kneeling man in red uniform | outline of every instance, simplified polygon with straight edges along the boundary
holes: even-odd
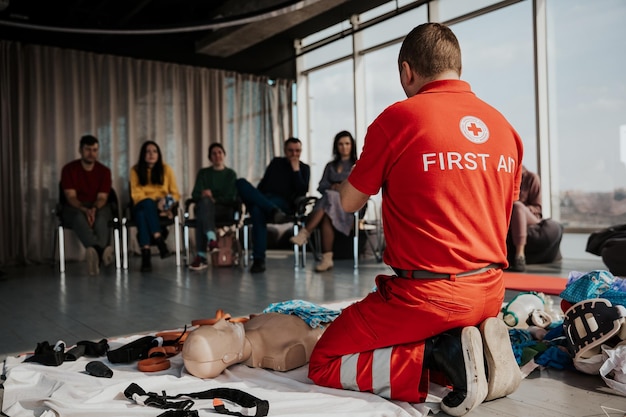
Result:
[[[377,289],[362,300],[348,307],[329,327],[315,346],[309,365],[309,377],[318,385],[374,393],[390,399],[424,403],[431,379],[452,385],[452,390],[442,399],[441,408],[450,415],[462,416],[483,402],[508,395],[518,387],[521,376],[511,348],[506,325],[497,317],[504,298],[503,268],[507,267],[506,239],[513,203],[518,199],[522,165],[523,148],[521,139],[502,114],[475,96],[468,83],[461,81],[461,53],[457,39],[449,27],[431,23],[418,26],[407,35],[401,47],[398,60],[401,84],[408,98],[385,109],[368,128],[362,153],[351,174],[340,190],[343,208],[354,213],[382,188],[383,225],[387,244],[383,260],[396,271],[394,275],[379,275],[376,279]]]

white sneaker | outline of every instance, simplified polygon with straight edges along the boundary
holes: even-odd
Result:
[[[485,320],[480,326],[484,349],[484,353],[487,364],[488,391],[485,401],[488,401],[504,397],[514,392],[518,387],[521,382],[521,372],[514,355],[510,341],[508,329],[506,324],[501,319],[493,317]]]

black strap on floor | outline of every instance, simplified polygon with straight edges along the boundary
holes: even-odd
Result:
[[[186,394],[180,394],[173,396],[167,396],[165,392],[161,395],[151,392],[146,393],[139,385],[132,383],[124,392],[125,397],[136,402],[136,403],[163,409],[173,409],[179,413],[170,413],[169,411],[160,415],[159,417],[192,417],[198,414],[189,409],[193,406],[194,402],[188,399],[176,402],[171,400],[186,397],[198,399],[214,399],[214,408],[217,413],[228,415],[244,417],[250,414],[244,414],[227,410],[225,406],[218,400],[225,400],[239,405],[244,408],[256,408],[255,417],[264,417],[268,415],[269,411],[269,402],[258,398],[240,390],[228,388],[219,388],[198,392]]]
[[[84,355],[91,357],[98,357],[105,356],[109,349],[109,347],[107,339],[102,339],[98,342],[86,341],[81,341],[77,342],[77,346],[84,346]]]
[[[55,345],[51,345],[46,341],[38,343],[33,355],[26,358],[23,362],[36,362],[48,366],[59,366],[64,362],[65,356],[65,344],[60,341]]]
[[[154,336],[144,336],[117,349],[107,351],[107,359],[112,363],[130,363],[138,360],[147,358],[150,348],[158,346],[158,342]]]

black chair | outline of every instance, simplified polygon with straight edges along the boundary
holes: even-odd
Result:
[[[292,222],[294,235],[297,235],[300,228],[304,226],[304,220],[317,200],[317,197],[309,196],[302,196],[295,199],[293,204],[294,212],[288,217],[285,223]],[[250,255],[249,246],[249,229],[251,225],[250,217],[246,210],[244,204],[241,219],[243,235],[243,265],[245,268],[248,264]],[[306,258],[306,245],[303,245],[301,249],[298,245],[294,245],[294,268],[299,268],[300,266],[304,266]]]
[[[305,222],[306,218],[319,198],[312,196],[298,197],[295,202],[295,206],[296,208],[293,217],[293,233],[295,237],[298,234],[300,229],[305,227]],[[307,243],[301,246],[294,244],[294,268],[305,267],[306,265]]]
[[[236,238],[238,239],[239,235],[240,219],[241,221],[243,208],[242,202],[237,200],[230,204],[222,205],[223,206],[229,208],[228,215],[222,216],[216,216],[215,222],[216,228],[234,228]],[[190,253],[190,243],[189,228],[197,228],[197,220],[191,213],[193,207],[196,203],[194,199],[190,198],[185,201],[183,215],[183,241],[185,261],[185,265],[189,265]]]
[[[59,250],[59,269],[61,273],[65,272],[65,230],[71,230],[71,227],[63,221],[63,209],[67,204],[67,200],[61,184],[59,181],[59,200],[53,212],[57,220],[55,231],[55,237],[53,240],[52,259],[55,258],[57,243]],[[121,226],[119,208],[119,200],[115,191],[112,187],[108,196],[107,203],[111,209],[113,217],[108,224],[109,228],[113,231],[113,241],[115,253],[115,263],[116,269],[121,269],[120,242],[120,232]]]
[[[171,209],[174,214],[173,218],[165,217],[160,217],[160,224],[164,238],[169,234],[168,227],[174,226],[175,242],[175,252],[176,266],[181,266],[181,248],[179,203],[177,201]],[[132,211],[133,203],[132,198],[129,198],[129,202],[126,207],[124,215],[121,222],[122,253],[123,255],[122,264],[122,268],[126,270],[128,269],[128,254],[129,250],[128,229],[131,227],[136,227],[136,224],[132,218]],[[130,185],[129,187],[129,195],[130,193]]]

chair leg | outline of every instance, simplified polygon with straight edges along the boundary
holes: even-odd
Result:
[[[180,219],[178,215],[177,214],[174,218],[175,228],[175,237],[176,259],[176,266],[180,266],[181,264],[181,246],[180,225]]]
[[[243,260],[243,267],[247,267],[249,263],[249,225],[245,224],[244,223],[243,230],[243,249],[244,253]]]
[[[51,242],[51,256],[50,258],[52,267],[56,267],[56,258],[58,239],[58,229],[56,225],[53,228],[53,238]]]
[[[124,270],[128,270],[128,228],[126,224],[126,220],[125,217],[122,221],[122,259],[123,257],[122,267]]]
[[[189,261],[190,257],[189,228],[187,224],[183,224],[183,247],[185,262],[185,266],[188,266],[190,262]]]
[[[58,228],[58,234],[59,256],[59,268],[61,273],[65,273],[65,257],[64,236],[64,231],[63,227],[59,225]]]
[[[300,247],[296,244],[294,244],[294,268],[296,269],[300,268]],[[299,231],[299,227],[297,222],[294,222],[293,229],[293,233],[295,237],[297,235]]]
[[[120,239],[120,232],[119,223],[117,223],[117,224],[113,231],[114,239],[115,260],[115,264],[116,270],[122,269],[121,268],[121,260]]]

